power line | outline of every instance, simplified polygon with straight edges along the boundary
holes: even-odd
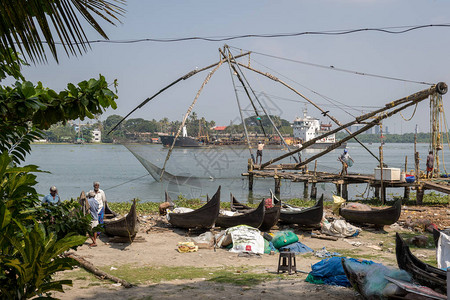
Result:
[[[228,36],[216,36],[204,37],[198,36],[175,38],[147,38],[123,40],[91,40],[87,42],[91,44],[100,43],[123,44],[129,44],[145,42],[161,42],[165,43],[170,42],[179,42],[195,40],[206,41],[211,42],[226,41],[249,38],[273,38],[294,37],[306,35],[339,35],[352,34],[362,32],[378,32],[392,34],[401,34],[416,30],[433,27],[450,27],[450,24],[445,23],[443,24],[433,24],[408,26],[397,26],[377,28],[364,28],[341,30],[310,31],[287,33],[263,34],[251,34]],[[55,44],[62,44],[62,42],[55,42]],[[79,43],[69,43],[74,45]]]
[[[391,80],[419,84],[432,86],[434,84],[428,82],[405,79],[389,76],[374,74],[362,72],[346,69],[336,67],[332,65],[330,66],[313,63],[292,59],[273,55],[255,51],[251,51],[252,54],[256,54],[281,60],[297,63],[306,65],[316,67],[353,74],[358,75],[378,78]],[[243,49],[231,46],[228,47],[237,50],[244,51],[248,51]]]

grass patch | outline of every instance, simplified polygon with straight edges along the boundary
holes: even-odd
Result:
[[[206,280],[218,283],[224,283],[242,286],[249,286],[256,285],[267,280],[271,280],[279,278],[285,278],[285,275],[277,274],[260,273],[252,272],[248,267],[212,268],[180,267],[135,267],[131,265],[124,265],[116,270],[110,270],[110,266],[106,266],[101,268],[110,274],[125,280],[133,284],[157,283],[163,281],[182,280],[186,280],[202,278]],[[68,272],[64,275],[66,279],[73,279],[81,275]],[[182,289],[189,289],[193,287],[185,285]],[[96,284],[91,282],[90,285]]]
[[[255,273],[236,273],[225,271],[226,272],[221,272],[216,276],[208,280],[212,282],[224,284],[231,284],[241,286],[254,286],[266,281],[281,277],[279,275],[263,273],[259,274]]]

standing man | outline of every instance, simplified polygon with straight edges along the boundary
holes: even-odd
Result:
[[[60,201],[60,199],[56,186],[51,186],[50,189],[50,194],[46,195],[43,199],[42,201],[43,203],[54,204],[58,204]]]
[[[104,191],[99,188],[100,184],[100,183],[96,181],[96,182],[93,183],[94,190],[93,191],[91,190],[90,192],[94,192],[95,194],[94,199],[98,202],[99,208],[99,216],[98,218],[99,224],[103,224],[104,213],[106,204],[106,197]]]
[[[426,168],[427,166],[427,178],[429,178],[429,173],[431,173],[431,177],[433,177],[434,159],[433,152],[431,151],[429,151],[429,155],[427,157]]]
[[[340,157],[338,159],[342,164],[342,169],[339,175],[341,176],[349,174],[348,173],[347,169],[350,163],[352,165],[354,161],[353,160],[348,153],[348,149],[344,149],[344,151]]]
[[[258,164],[258,157],[261,159],[259,159],[260,161],[260,165],[262,162],[262,153],[264,146],[264,144],[260,141],[258,142],[257,151],[256,160],[256,164]]]
[[[91,191],[90,191],[87,196],[87,200],[89,204],[91,217],[92,217],[91,226],[92,229],[96,227],[99,223],[98,219],[99,215],[99,207],[98,202],[95,198],[95,192]],[[89,235],[91,237],[92,241],[92,243],[88,245],[91,247],[96,247],[97,245],[96,241],[97,239],[98,233],[96,232],[92,232],[92,236],[90,232]]]

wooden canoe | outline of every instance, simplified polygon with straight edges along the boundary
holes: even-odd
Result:
[[[298,211],[292,211],[285,209],[281,206],[280,216],[279,218],[281,223],[288,224],[296,224],[300,226],[313,226],[318,225],[322,221],[323,215],[323,194],[314,206],[306,208],[295,207],[293,208],[302,209]],[[280,200],[276,198],[272,192],[272,197],[275,203],[280,202]]]
[[[117,236],[130,238],[130,240],[136,235],[139,229],[139,225],[138,218],[136,210],[136,200],[135,198],[129,212],[126,216],[121,218],[117,220],[104,220],[105,234],[112,236]]]
[[[339,210],[339,214],[348,221],[353,223],[364,224],[373,224],[379,226],[390,225],[394,223],[399,219],[401,212],[401,200],[397,200],[393,206],[387,208],[381,209],[373,209],[366,211],[362,211],[350,209],[340,208]]]
[[[367,285],[368,281],[366,278],[366,274],[362,268],[355,269],[352,265],[353,263],[349,260],[342,258],[341,262],[346,276],[353,288],[361,295],[363,299],[369,300],[390,299],[440,299],[444,300],[447,298],[443,295],[435,292],[427,287],[422,286],[385,276],[385,279],[390,282],[394,284],[401,289],[396,294],[385,297],[381,297],[378,295],[367,295],[365,285]]]
[[[265,209],[265,212],[263,221],[260,227],[259,226],[260,231],[270,231],[271,228],[276,225],[279,219],[281,208],[281,201],[277,202],[273,207]],[[230,203],[230,207],[232,211],[246,211],[254,209],[242,203],[241,203],[230,193],[230,197],[231,199]]]
[[[118,216],[118,214],[116,212],[112,211],[108,205],[108,202],[106,202],[105,205],[104,216],[104,220],[112,219]]]
[[[432,266],[421,261],[416,257],[412,254],[408,246],[401,237],[398,232],[396,235],[396,253],[397,263],[399,268],[404,270],[411,274],[415,281],[422,285],[429,287],[441,293],[446,293],[446,280],[447,280],[445,271]]]
[[[208,203],[198,209],[191,212],[183,213],[168,213],[168,219],[169,223],[176,227],[185,228],[210,228],[214,225],[219,214],[220,206],[220,193],[221,187],[219,186],[218,190],[214,195]]]
[[[265,210],[265,202],[263,199],[256,209],[252,209],[241,213],[240,215],[232,216],[218,215],[216,222],[216,226],[223,228],[227,228],[236,226],[241,225],[247,225],[255,228],[259,228],[264,220]]]

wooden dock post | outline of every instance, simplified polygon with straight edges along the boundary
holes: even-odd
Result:
[[[410,189],[409,187],[405,187],[404,190],[404,198],[403,196],[404,202],[405,202],[409,201],[410,197]]]
[[[342,198],[346,199],[347,201],[348,199],[348,184],[344,183],[343,185],[342,183]]]
[[[340,183],[336,183],[335,186],[336,184],[336,193],[338,196],[342,196],[341,185]]]
[[[316,182],[313,182],[311,185],[311,199],[316,199],[317,195],[317,191]]]
[[[253,161],[250,157],[248,160],[248,170],[249,174],[248,178],[249,182],[248,183],[248,187],[249,191],[253,191],[253,184],[254,176],[252,170],[253,172]]]
[[[379,146],[380,164],[380,180],[381,198],[381,204],[383,205],[385,204],[386,196],[386,190],[383,184],[383,144],[381,144],[380,148]]]
[[[421,205],[423,204],[424,190],[422,186],[417,186],[416,193],[416,203],[417,205]]]
[[[280,194],[281,178],[279,176],[275,175],[274,177],[275,183],[275,193],[278,197]]]
[[[308,181],[304,181],[304,186],[303,197],[304,199],[308,199],[309,195],[308,197]]]
[[[381,198],[380,197],[380,188],[376,186],[375,185],[374,197],[377,199]]]

